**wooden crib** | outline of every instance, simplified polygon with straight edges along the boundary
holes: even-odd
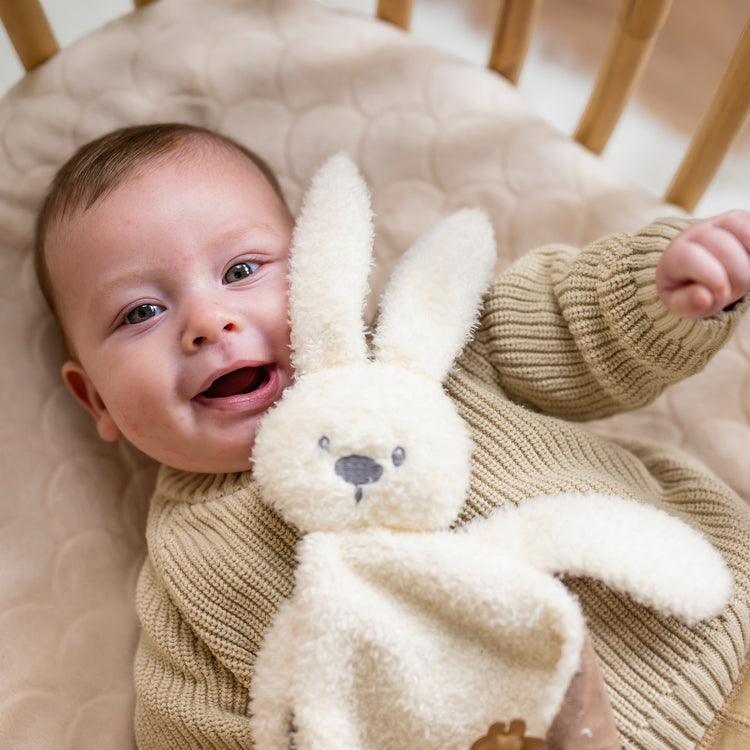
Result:
[[[750,110],[750,19],[739,35],[736,50],[683,160],[664,196],[655,196],[634,186],[598,158],[633,92],[670,7],[671,0],[623,0],[589,102],[572,137],[555,131],[534,113],[515,88],[539,10],[541,0],[507,0],[499,5],[488,71],[417,43],[408,35],[412,0],[378,0],[377,20],[334,11],[313,0],[136,0],[133,11],[60,51],[38,0],[0,0],[0,16],[28,74],[0,100],[0,325],[6,352],[0,359],[4,388],[0,441],[3,479],[0,511],[0,748],[133,750],[131,665],[138,629],[132,603],[135,582],[144,552],[143,528],[156,466],[127,445],[101,444],[88,420],[64,391],[58,372],[64,355],[60,335],[37,291],[30,257],[35,213],[53,172],[78,145],[111,128],[136,122],[180,119],[220,129],[258,151],[274,169],[294,210],[311,174],[329,153],[344,148],[353,155],[373,190],[378,265],[373,277],[373,301],[399,254],[442,213],[466,205],[482,205],[496,226],[499,268],[538,244],[561,241],[578,245],[612,231],[633,230],[660,215],[693,211]],[[732,341],[702,374],[676,387],[647,408],[593,426],[666,441],[697,456],[750,503],[750,321],[746,320]],[[729,706],[746,734],[713,736],[699,720],[685,730],[686,747],[729,750],[748,737],[749,678]]]
[[[670,11],[673,0],[621,0],[618,15],[590,98],[573,135],[574,139],[597,155],[602,152],[638,83],[660,30]],[[666,201],[692,211],[709,185],[750,111],[750,22],[749,18],[723,76],[685,155],[664,195]],[[488,66],[513,83],[517,83],[543,0],[506,0],[500,3]],[[32,70],[55,54],[59,48],[39,0],[0,0],[0,17],[26,71]],[[377,17],[409,31],[414,0],[377,0]],[[148,5],[156,0],[133,0],[136,7]]]

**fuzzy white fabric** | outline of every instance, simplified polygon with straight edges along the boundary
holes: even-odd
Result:
[[[382,318],[374,337],[375,359],[368,358],[362,315],[372,251],[371,218],[368,189],[349,157],[342,153],[329,159],[312,181],[295,228],[290,269],[290,311],[296,383],[264,420],[254,447],[254,472],[264,494],[290,522],[305,531],[359,528],[373,524],[430,531],[447,527],[458,513],[469,484],[472,443],[467,429],[440,384],[475,324],[480,298],[491,281],[496,256],[492,229],[485,215],[477,210],[462,210],[442,220],[413,245],[395,271],[384,294]],[[383,482],[355,474],[369,469],[382,473]],[[365,498],[352,508],[355,493]]]
[[[366,356],[366,346],[362,328],[362,319],[371,263],[370,254],[373,238],[372,218],[369,193],[365,182],[357,178],[356,167],[347,157],[341,155],[332,159],[327,170],[320,170],[314,177],[304,199],[305,207],[295,225],[294,244],[299,245],[301,239],[310,250],[306,253],[293,253],[290,259],[290,273],[297,291],[297,300],[292,312],[292,343],[295,371],[299,373],[363,360]],[[327,288],[336,289],[336,295],[320,295],[317,290]],[[351,320],[359,321],[359,325],[351,326]]]
[[[566,494],[558,497],[532,499],[514,508],[474,523],[465,531],[485,544],[502,542],[506,553],[525,561],[536,569],[549,573],[591,577],[602,581],[612,588],[626,593],[637,602],[690,624],[712,617],[723,610],[733,593],[733,579],[717,552],[700,533],[657,508],[595,494],[587,495]]]
[[[494,257],[493,234],[479,211],[463,211],[440,222],[407,252],[388,286],[370,360],[362,329],[362,309],[373,238],[367,189],[347,156],[337,155],[321,168],[306,197],[294,237],[290,298],[297,381],[264,420],[255,442],[255,474],[265,498],[302,531],[294,595],[280,608],[257,659],[251,699],[252,727],[257,750],[398,750],[419,746],[465,750],[495,722],[523,718],[531,736],[545,737],[579,664],[586,624],[577,602],[554,574],[592,575],[659,611],[692,622],[719,613],[732,594],[732,579],[720,555],[696,532],[661,511],[612,497],[566,495],[532,500],[520,508],[501,511],[456,533],[446,530],[462,506],[468,484],[472,440],[440,383],[472,328],[483,288],[489,283]]]
[[[301,749],[392,750],[423,746],[465,750],[495,722],[524,718],[530,736],[544,737],[561,706],[566,689],[578,667],[585,621],[574,597],[548,570],[594,576],[666,614],[691,622],[719,613],[732,594],[732,579],[721,558],[700,535],[661,511],[613,497],[564,495],[534,499],[521,508],[501,511],[458,532],[418,533],[375,528],[359,531],[310,533],[301,540],[295,593],[279,612],[258,657],[253,685],[252,719],[257,750],[280,750],[291,745]]]
[[[543,737],[561,704],[568,685],[578,666],[584,632],[583,619],[575,602],[559,581],[504,553],[502,544],[480,545],[470,535],[447,532],[423,533],[372,529],[359,532],[315,532],[301,541],[295,595],[279,612],[258,656],[253,684],[252,723],[257,750],[281,750],[291,743],[301,750],[430,747],[452,750],[465,750],[496,721],[523,717],[532,736]]]

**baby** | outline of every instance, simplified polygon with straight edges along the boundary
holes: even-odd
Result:
[[[296,533],[260,500],[248,468],[257,424],[291,381],[285,271],[294,223],[275,180],[261,160],[233,142],[206,130],[180,125],[156,125],[119,130],[83,147],[58,173],[39,216],[36,253],[39,281],[62,326],[70,356],[61,373],[70,391],[92,416],[103,440],[126,439],[162,464],[146,528],[149,554],[139,579],[137,606],[143,627],[136,663],[137,735],[140,748],[251,747],[246,712],[255,656],[275,609],[292,590]],[[475,436],[473,476],[461,523],[505,504],[553,492],[598,490],[663,507],[705,533],[723,554],[735,576],[737,594],[724,617],[691,629],[663,619],[590,581],[570,580],[584,608],[609,690],[622,741],[626,747],[685,747],[718,731],[724,704],[746,659],[750,565],[750,515],[738,496],[683,455],[633,440],[606,439],[575,424],[646,404],[670,384],[699,371],[733,332],[750,290],[750,213],[739,211],[692,223],[681,220],[659,221],[636,234],[611,236],[579,251],[563,246],[546,247],[525,256],[500,276],[486,298],[478,329],[444,384]]]
[[[61,323],[72,358],[63,365],[62,377],[73,394],[94,417],[101,439],[115,441],[122,435],[143,452],[168,466],[198,472],[238,472],[246,470],[257,424],[264,412],[276,402],[292,378],[286,305],[286,262],[294,223],[275,180],[260,159],[219,138],[179,128],[157,127],[118,132],[61,169],[39,217],[37,260],[42,289]]]

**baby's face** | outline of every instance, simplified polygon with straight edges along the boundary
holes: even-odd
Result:
[[[62,374],[69,388],[95,418],[101,438],[114,441],[121,435],[151,457],[177,468],[202,472],[246,471],[260,417],[277,401],[292,378],[287,317],[287,261],[293,223],[281,201],[253,163],[212,148],[193,157],[143,166],[105,198],[58,227],[49,235],[46,254],[60,313],[78,360],[65,363]]]

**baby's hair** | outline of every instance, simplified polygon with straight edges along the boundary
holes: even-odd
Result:
[[[39,286],[47,303],[65,332],[58,312],[53,285],[46,259],[46,240],[51,227],[90,207],[117,188],[139,167],[160,158],[179,158],[180,152],[195,154],[195,146],[213,146],[224,149],[248,159],[258,168],[287,208],[287,204],[277,179],[269,167],[257,154],[231,138],[206,128],[183,123],[158,123],[133,126],[117,129],[83,145],[63,164],[53,179],[37,217],[34,250],[35,269]]]

